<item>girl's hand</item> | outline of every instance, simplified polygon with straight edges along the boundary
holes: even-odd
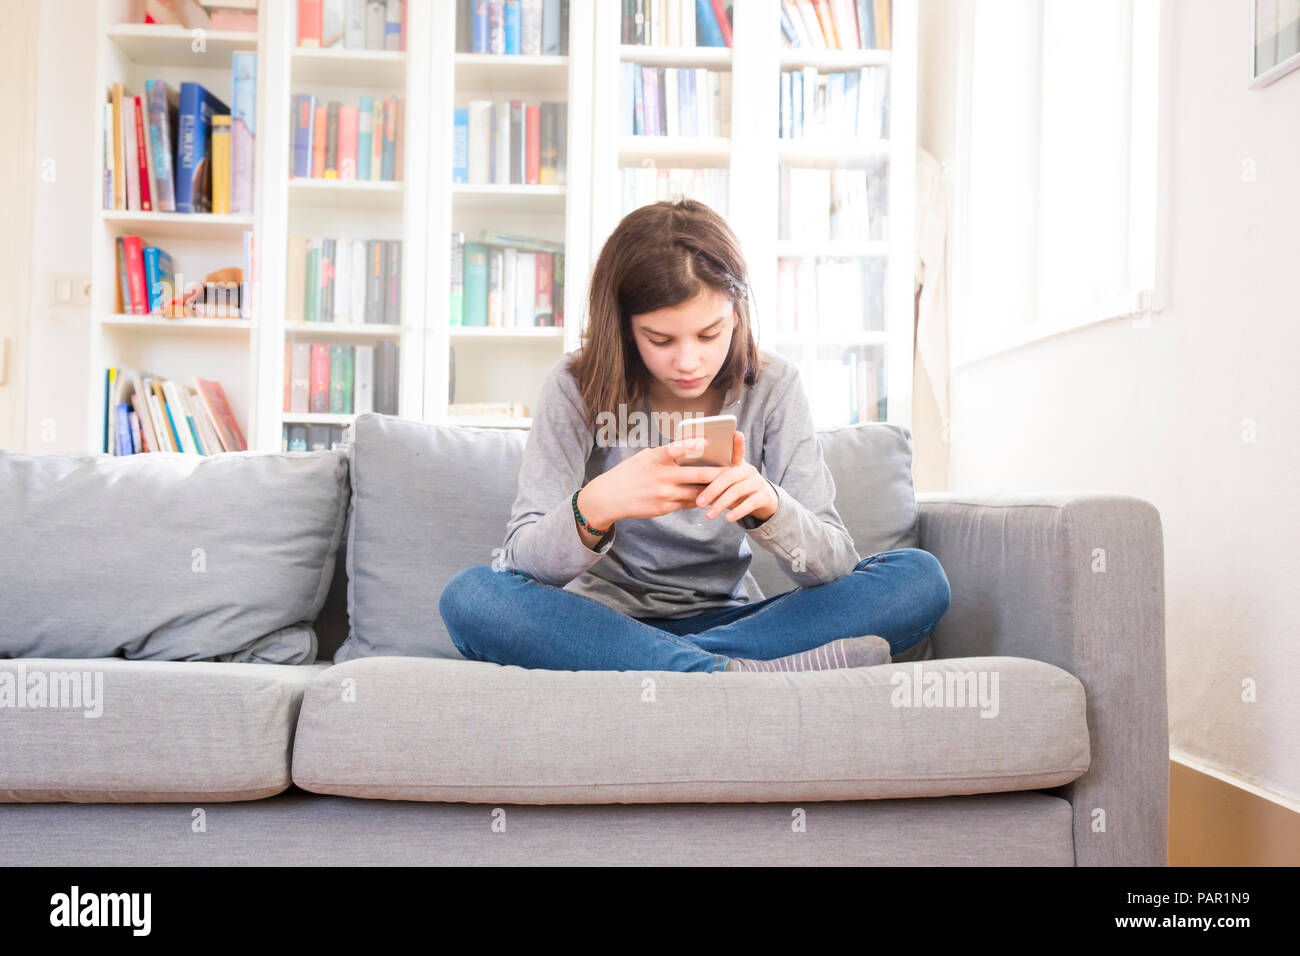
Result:
[[[726,521],[735,521],[747,515],[752,515],[761,521],[766,521],[776,512],[779,502],[775,487],[759,474],[758,470],[744,459],[745,444],[743,433],[737,431],[734,436],[732,462],[730,467],[723,470],[697,497],[696,502],[700,507],[711,506],[705,516],[712,519],[725,508],[731,508],[726,517]]]
[[[696,498],[701,488],[727,469],[717,466],[677,465],[677,459],[697,456],[706,443],[700,438],[673,441],[665,445],[645,448],[593,479],[580,493],[579,504],[585,518],[599,528],[623,518],[653,518],[678,510],[697,506]]]

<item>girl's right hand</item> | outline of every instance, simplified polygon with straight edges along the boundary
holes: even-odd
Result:
[[[704,438],[691,438],[643,449],[592,480],[583,490],[580,505],[586,518],[598,527],[625,518],[648,518],[660,516],[685,508],[695,507],[699,492],[726,468],[718,466],[677,465],[677,459],[697,457],[706,445]],[[595,516],[587,514],[587,506],[593,510]]]

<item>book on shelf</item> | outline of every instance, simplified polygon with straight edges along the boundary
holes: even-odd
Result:
[[[731,133],[731,72],[699,68],[643,66],[634,62],[624,61],[620,63],[620,132],[624,135],[638,135],[684,137],[729,137]]]
[[[781,164],[778,177],[778,234],[780,239],[814,242],[839,241],[882,241],[888,237],[888,210],[887,203],[888,159],[882,158],[869,163],[869,168],[841,169],[799,168]]]
[[[404,101],[402,97],[360,97],[357,105],[345,104],[335,100],[322,104],[314,94],[295,94],[293,100],[293,140],[290,158],[290,177],[372,181],[400,181],[403,177]]]
[[[232,196],[231,212],[252,212],[253,129],[242,121],[236,127],[229,159],[219,175],[214,169],[213,118],[231,115],[228,106],[198,83],[183,82],[178,93],[160,79],[148,79],[141,97],[119,82],[112,85],[103,108],[102,162],[104,179],[103,209],[148,212],[212,212],[214,193]],[[256,94],[256,54],[241,51],[233,54],[236,97],[251,122],[249,98]]]
[[[522,403],[500,402],[474,402],[472,403],[450,403],[448,409],[449,417],[493,419],[502,418],[525,419],[529,417],[528,406]]]
[[[396,343],[383,341],[370,345],[346,345],[290,341],[285,343],[283,412],[290,414],[356,414],[371,412],[396,415],[398,411],[398,363],[399,349]]]
[[[821,49],[889,49],[892,17],[892,0],[781,0],[780,21],[783,45],[788,48]]]
[[[553,248],[559,244],[530,240],[525,244],[495,241],[521,239],[485,230],[480,241],[467,241],[464,232],[452,235],[452,278],[450,324],[455,327],[527,328],[563,326],[564,253]]]
[[[568,55],[568,0],[458,0],[457,13],[458,39],[457,46],[458,52],[507,55]]]
[[[777,296],[777,332],[787,334],[820,333],[831,338],[839,334],[884,330],[886,317],[886,281],[888,262],[884,255],[846,258],[824,257],[782,257],[778,259]]]
[[[622,0],[621,42],[628,45],[732,47],[733,3],[722,0]]]
[[[158,315],[169,319],[200,318],[250,318],[253,253],[253,233],[245,229],[242,244],[243,266],[226,268],[209,273],[201,280],[186,282],[170,253],[158,246],[146,243],[140,235],[115,236],[115,257],[118,279],[115,295],[115,313],[119,315]]]
[[[729,207],[729,169],[721,168],[636,166],[621,168],[623,215],[643,205],[682,196],[691,198],[710,206],[725,218]]]
[[[286,278],[287,291],[285,317],[286,324],[339,323],[383,325],[401,325],[402,241],[386,239],[356,239],[344,237],[289,237]]]
[[[212,3],[205,0],[144,0],[144,22],[166,25],[176,25],[191,29],[251,32],[257,32],[257,0],[216,0]]]
[[[382,51],[404,51],[406,47],[406,5],[404,0],[297,0],[297,45],[304,48],[343,49]]]
[[[193,379],[190,385],[127,367],[114,366],[105,371],[105,414],[103,452],[114,455],[166,451],[205,455],[247,450],[247,444],[220,383],[200,378]]]
[[[522,100],[497,101],[477,99],[469,101],[467,107],[453,110],[453,182],[480,184],[563,185],[567,183],[567,103],[547,101],[530,106]]]
[[[800,70],[784,71],[780,74],[779,108],[779,136],[784,139],[809,139],[842,141],[848,139],[868,140],[887,139],[889,134],[889,70],[884,67],[865,67],[856,71],[821,73],[814,67],[806,67]]]
[[[282,451],[316,451],[345,448],[347,443],[347,426],[339,425],[285,423],[282,427]]]

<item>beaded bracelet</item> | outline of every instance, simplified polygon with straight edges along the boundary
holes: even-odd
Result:
[[[571,501],[573,513],[580,526],[596,537],[602,537],[610,532],[610,528],[599,530],[591,526],[580,513],[577,502],[578,495],[581,489],[574,492]]]

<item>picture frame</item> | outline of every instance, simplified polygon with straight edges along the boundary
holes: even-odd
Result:
[[[1300,0],[1251,0],[1251,46],[1249,88],[1266,86],[1300,66]]]

